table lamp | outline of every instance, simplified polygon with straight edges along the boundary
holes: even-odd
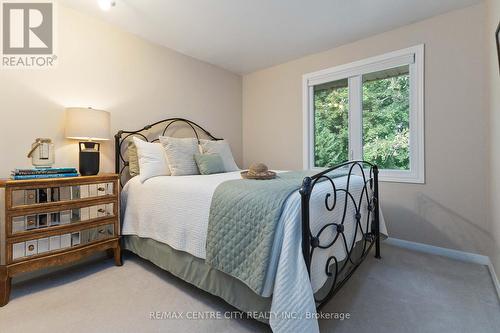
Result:
[[[105,111],[88,108],[66,108],[65,133],[66,138],[71,139],[80,140],[79,145],[79,171],[82,176],[96,175],[99,171],[100,159],[100,144],[94,141],[104,141],[110,139],[110,113]]]

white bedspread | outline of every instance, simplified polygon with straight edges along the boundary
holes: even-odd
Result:
[[[134,235],[158,241],[202,259],[206,257],[205,249],[211,200],[216,187],[223,181],[241,178],[238,171],[223,174],[152,178],[141,184],[137,176],[127,183],[122,192],[122,214],[124,221],[122,231],[122,235]],[[271,310],[270,324],[274,332],[289,332],[293,331],[312,332],[319,332],[317,319],[302,319],[316,312],[313,294],[326,282],[325,265],[328,257],[334,254],[339,261],[345,259],[345,249],[340,240],[333,248],[322,250],[316,249],[311,268],[311,282],[301,253],[301,226],[300,195],[297,191],[290,196],[286,202],[277,230],[265,283],[263,296],[273,296]],[[340,193],[337,198],[339,207],[332,212],[326,210],[324,202],[326,193],[331,192],[332,188],[328,181],[316,185],[310,200],[310,219],[311,229],[315,234],[325,223],[341,222],[345,196]],[[349,203],[346,218],[344,231],[349,245],[354,236],[353,232],[355,227],[354,206]],[[363,185],[361,177],[353,177],[350,192],[358,199]],[[345,188],[347,177],[335,179],[336,188]],[[330,231],[321,237],[321,245],[332,239],[334,232]],[[283,317],[279,315],[285,313],[295,315],[298,320]],[[384,221],[381,216],[381,233],[387,234]],[[355,240],[362,239],[359,232]]]

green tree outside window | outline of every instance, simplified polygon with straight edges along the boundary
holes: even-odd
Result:
[[[363,159],[376,164],[382,169],[409,170],[410,165],[409,152],[409,96],[410,86],[408,73],[380,79],[365,80],[362,87],[363,99]],[[330,88],[318,89],[314,91],[315,123],[315,166],[320,167],[332,166],[347,160],[349,156],[349,135],[348,131],[349,115],[349,91],[347,85]]]

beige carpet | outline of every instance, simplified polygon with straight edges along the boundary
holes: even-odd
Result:
[[[217,298],[200,291],[133,255],[126,255],[124,267],[115,267],[111,260],[101,260],[83,264],[41,277],[16,283],[13,287],[11,302],[0,310],[0,332],[231,332],[253,332],[270,331],[268,327],[256,321],[246,319],[196,320],[178,319],[150,320],[150,312],[176,312],[235,311],[232,307]],[[382,246],[383,259],[379,261],[370,257],[335,298],[324,308],[325,312],[344,312],[350,314],[350,320],[320,320],[321,332],[500,332],[500,305],[486,267],[410,251],[390,246]]]

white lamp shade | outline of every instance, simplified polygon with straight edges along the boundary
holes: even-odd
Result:
[[[92,109],[93,108],[66,108],[65,135],[67,139],[88,140],[110,140],[110,113],[105,111]]]

